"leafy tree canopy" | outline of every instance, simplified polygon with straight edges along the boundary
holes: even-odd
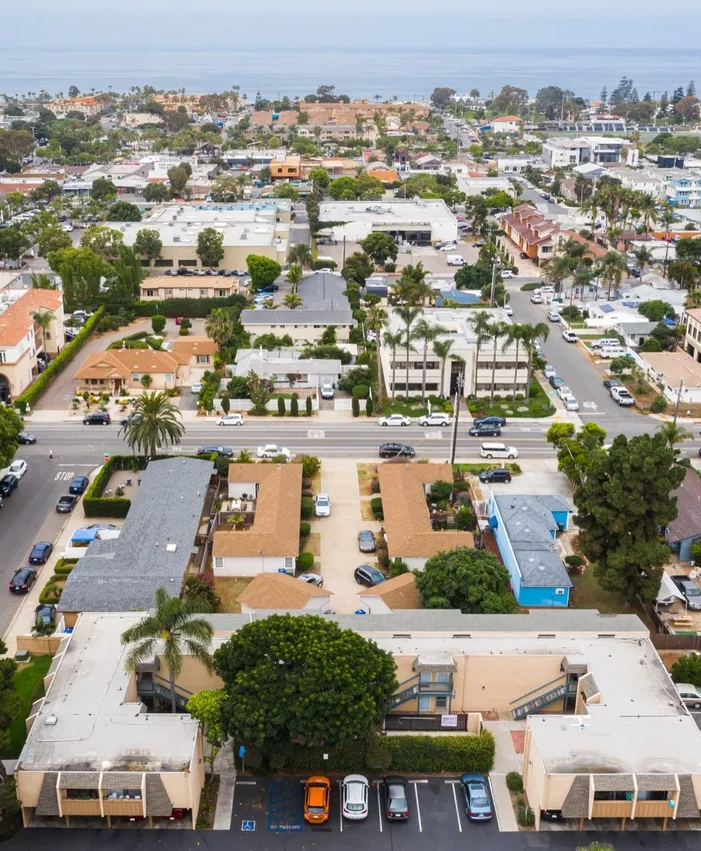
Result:
[[[23,427],[22,422],[14,409],[9,407],[0,406],[0,469],[7,467],[14,457],[19,445],[17,440],[17,436]]]
[[[377,265],[382,265],[388,260],[395,261],[398,255],[398,248],[392,236],[388,234],[377,232],[370,234],[364,239],[360,243],[363,250]]]
[[[260,255],[251,254],[247,256],[246,260],[248,272],[251,277],[251,286],[254,291],[264,286],[275,282],[282,272],[282,268],[280,264],[270,258]]]
[[[140,222],[142,218],[141,214],[137,206],[127,201],[118,201],[109,208],[107,215],[107,221],[122,222]]]
[[[652,300],[641,303],[637,310],[651,322],[659,322],[668,316],[674,316],[674,308],[668,303],[662,300]]]

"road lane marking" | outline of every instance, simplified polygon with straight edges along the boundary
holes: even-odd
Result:
[[[419,801],[418,790],[416,783],[414,785],[415,796],[416,802],[418,823],[419,827],[419,831],[422,832],[422,824]],[[423,781],[426,782],[428,781]]]
[[[380,791],[380,786],[379,782],[376,782],[376,786],[378,809],[378,818],[380,833],[383,833],[382,814],[381,800]]]
[[[340,832],[343,833],[343,814],[342,791],[342,784],[339,780],[339,789],[340,801],[339,814]]]
[[[491,777],[489,775],[487,778],[491,796],[492,804],[492,809],[496,817],[499,833],[502,830],[500,821],[498,808],[496,805],[495,798],[491,781]]]
[[[461,823],[456,790],[456,785],[454,781],[451,786],[454,799],[456,814],[458,824],[459,832],[463,833],[462,832],[462,827]]]

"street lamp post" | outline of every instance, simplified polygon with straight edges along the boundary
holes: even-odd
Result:
[[[460,397],[463,389],[465,376],[464,364],[463,367],[459,372],[457,378],[456,389],[454,401],[454,415],[453,428],[451,438],[451,444],[450,461],[451,467],[455,462],[456,446],[458,429],[459,413]]]

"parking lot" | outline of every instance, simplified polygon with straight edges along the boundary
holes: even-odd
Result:
[[[381,780],[370,777],[369,815],[364,821],[351,821],[341,817],[340,779],[333,779],[330,820],[324,825],[312,826],[305,823],[303,817],[304,777],[287,777],[271,779],[239,780],[236,784],[231,830],[240,837],[245,833],[252,834],[246,839],[250,848],[276,848],[279,843],[292,848],[317,848],[328,843],[331,833],[336,846],[358,849],[368,845],[380,849],[416,851],[434,847],[463,849],[467,843],[493,840],[499,832],[496,818],[484,823],[471,823],[465,816],[464,801],[457,777],[435,777],[409,780],[408,797],[410,813],[409,821],[389,823],[384,816]]]

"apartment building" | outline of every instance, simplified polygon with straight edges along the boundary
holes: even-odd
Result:
[[[548,167],[552,169],[578,166],[585,163],[606,164],[617,164],[622,163],[631,167],[637,167],[639,159],[639,153],[636,147],[626,139],[598,136],[583,136],[574,139],[561,137],[549,138],[543,144],[543,159]]]
[[[220,276],[191,276],[153,275],[144,279],[140,286],[140,298],[144,301],[159,301],[176,298],[188,298],[197,299],[226,298],[239,292],[240,283],[239,278],[232,276],[228,277]]]
[[[519,250],[538,263],[546,261],[553,257],[561,243],[565,242],[568,236],[554,220],[549,219],[529,205],[525,204],[516,207],[509,213],[502,217],[501,224],[506,235],[516,246]]]
[[[684,344],[685,351],[698,362],[701,363],[701,308],[695,308],[686,311],[683,322],[686,324],[686,330]]]
[[[34,289],[12,289],[8,287],[2,290],[0,297],[0,402],[8,404],[28,387],[47,362],[63,348],[65,341],[63,299],[61,291]],[[46,314],[50,319],[45,329],[37,320],[36,315]]]
[[[443,329],[438,340],[452,340],[451,357],[444,366],[429,347],[426,363],[426,393],[450,397],[456,390],[460,375],[464,373],[463,396],[491,394],[494,346],[491,340],[483,341],[477,353],[477,336],[470,321],[478,311],[447,308],[429,308],[421,315],[426,321]],[[406,350],[399,347],[394,355],[383,341],[380,352],[383,376],[387,395],[398,394],[414,396],[421,392],[424,366],[423,351],[420,345],[414,344],[415,351],[409,353],[409,366],[408,387],[406,371],[407,363]],[[496,349],[496,368],[494,374],[494,392],[502,394],[513,392],[515,384],[517,392],[525,393],[527,380],[527,357],[523,346],[518,349],[518,362],[515,343],[503,348],[504,340],[499,340]],[[489,310],[489,318],[509,325],[511,320],[501,309]],[[406,327],[394,312],[389,318],[389,327],[393,334]]]
[[[696,170],[664,169],[665,174],[665,187],[664,196],[668,204],[676,207],[687,208],[696,208],[701,207],[701,172]]]

